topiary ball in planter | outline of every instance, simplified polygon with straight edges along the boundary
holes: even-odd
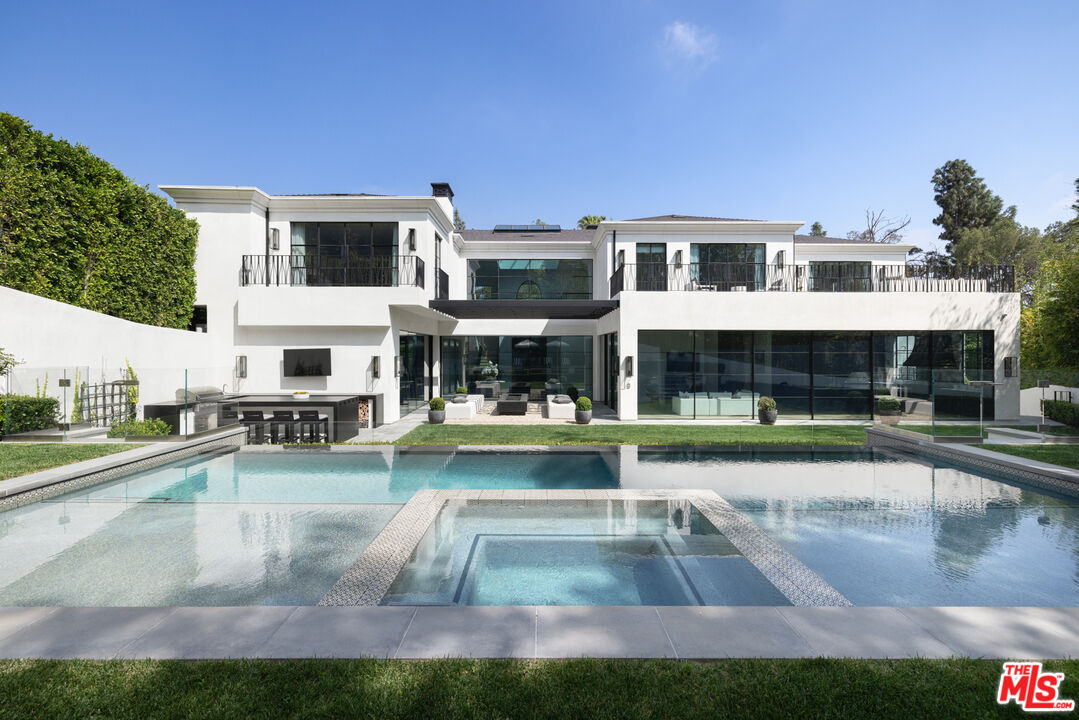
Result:
[[[775,400],[766,396],[762,396],[758,401],[758,419],[761,424],[773,425],[776,423],[778,412]]]
[[[877,414],[882,424],[891,425],[897,425],[900,419],[902,405],[898,398],[887,396],[881,396],[877,402]]]
[[[576,401],[575,419],[578,424],[589,424],[592,418],[592,403],[588,397],[580,396]]]
[[[437,397],[429,400],[429,411],[428,416],[430,424],[440,424],[444,423],[446,418],[445,409],[445,398]]]

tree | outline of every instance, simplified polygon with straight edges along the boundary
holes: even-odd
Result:
[[[458,231],[465,230],[467,226],[461,217],[457,208],[454,208],[453,223],[454,229]]]
[[[813,237],[826,237],[826,232],[825,230],[819,221],[815,221],[812,225],[809,235]]]
[[[577,223],[577,227],[580,229],[584,229],[589,225],[597,225],[601,222],[607,220],[607,216],[593,215],[587,215],[580,218]]]
[[[1048,259],[1043,263],[1035,294],[1035,301],[1030,309],[1029,320],[1024,316],[1023,330],[1029,329],[1031,342],[1037,351],[1029,353],[1037,366],[1053,368],[1079,368],[1079,249],[1074,249],[1064,257]]]
[[[944,229],[938,237],[946,242],[945,254],[951,255],[955,244],[963,230],[989,226],[1001,213],[1003,205],[1001,198],[990,191],[982,179],[976,175],[974,169],[963,159],[949,160],[933,173],[934,200],[942,211],[932,222]]]
[[[532,224],[539,226],[545,226],[549,224],[545,222],[538,218],[534,221],[534,223]]]
[[[1030,305],[1033,299],[1034,281],[1041,268],[1045,239],[1037,228],[1025,227],[1015,221],[1015,207],[1011,206],[987,227],[969,228],[962,230],[953,246],[953,258],[957,264],[969,266],[978,265],[1010,265],[1015,267],[1017,285],[1022,295],[1024,305]]]
[[[883,210],[876,212],[866,209],[866,228],[861,231],[851,231],[847,233],[848,239],[855,241],[877,243],[899,243],[903,237],[902,231],[911,223],[910,217],[896,218],[886,218]]]

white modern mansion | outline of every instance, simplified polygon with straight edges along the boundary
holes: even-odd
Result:
[[[1007,268],[933,269],[907,263],[909,245],[865,243],[796,234],[804,223],[671,215],[600,223],[586,229],[509,225],[487,230],[454,230],[453,192],[447,183],[433,183],[431,196],[269,195],[254,187],[161,186],[180,208],[199,221],[196,321],[217,364],[235,365],[234,391],[260,393],[302,390],[373,397],[378,422],[392,422],[436,395],[451,394],[462,384],[475,394],[525,393],[537,401],[552,393],[589,396],[628,420],[660,416],[686,418],[751,417],[761,395],[775,397],[782,417],[872,418],[875,394],[934,400],[938,416],[977,418],[979,397],[984,398],[986,418],[1018,418],[1019,297]]]

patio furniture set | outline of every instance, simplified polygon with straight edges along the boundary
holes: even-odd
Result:
[[[329,417],[314,410],[300,410],[297,414],[290,410],[274,410],[271,417],[266,417],[262,410],[243,410],[241,421],[247,431],[247,443],[252,444],[263,444],[267,442],[267,430],[270,444],[287,443],[329,443]]]

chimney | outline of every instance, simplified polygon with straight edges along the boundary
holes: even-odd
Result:
[[[451,202],[454,195],[449,183],[443,182],[431,182],[432,194],[435,197],[447,197]]]

